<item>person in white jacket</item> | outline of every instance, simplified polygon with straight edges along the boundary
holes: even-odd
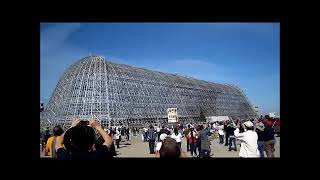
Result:
[[[241,149],[240,147],[239,157],[247,158],[248,157],[252,157],[256,158],[260,157],[260,152],[259,154],[257,139],[258,141],[258,136],[257,134],[254,130],[254,126],[252,122],[251,121],[247,121],[243,124],[245,132],[241,133],[239,133],[239,128],[237,128],[234,132],[235,137],[241,142]]]

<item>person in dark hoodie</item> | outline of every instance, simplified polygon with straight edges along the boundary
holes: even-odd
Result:
[[[155,154],[155,150],[154,152],[155,147],[156,131],[155,131],[153,126],[151,125],[150,124],[147,134],[147,138],[149,142],[149,146],[150,154]]]
[[[231,151],[232,143],[234,144],[234,150],[237,151],[236,140],[234,133],[234,132],[236,129],[235,125],[232,121],[228,126],[227,131],[229,132],[227,132],[229,136],[229,151]]]
[[[264,142],[265,142],[265,146],[267,157],[274,157],[274,150],[275,152],[274,145],[274,139],[275,141],[274,134],[274,130],[272,126],[273,124],[271,120],[267,120],[266,122],[266,126],[264,130],[265,131]]]

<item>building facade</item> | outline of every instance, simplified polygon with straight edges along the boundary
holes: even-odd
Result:
[[[143,68],[138,68],[122,64],[113,63],[100,56],[89,56],[78,61],[69,67],[61,77],[51,97],[45,110],[41,115],[41,125],[46,126],[61,125],[68,128],[71,124],[73,118],[87,119],[95,115],[99,119],[104,126],[122,124],[132,126],[143,126],[149,123],[159,123],[164,124],[168,121],[167,108],[177,108],[177,114],[180,122],[191,122],[198,121],[201,110],[205,116],[228,116],[232,118],[251,118],[257,116],[251,104],[241,89],[233,85],[219,84],[177,75],[148,70]]]

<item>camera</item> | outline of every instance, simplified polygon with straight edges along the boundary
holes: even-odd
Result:
[[[86,125],[89,125],[89,121],[87,121],[82,120],[81,119],[80,124]]]

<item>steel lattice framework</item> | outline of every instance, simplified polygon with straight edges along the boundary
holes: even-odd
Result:
[[[54,91],[44,112],[41,113],[41,126],[48,126],[61,125],[65,127],[70,126],[72,120],[76,117],[83,119],[91,118],[93,114],[97,116],[105,126],[123,124],[131,126],[141,126],[147,123],[160,123],[165,124],[167,120],[167,108],[178,108],[178,113],[179,121],[186,122],[193,122],[199,120],[200,110],[207,116],[215,116],[224,115],[232,117],[247,118],[251,118],[256,116],[251,104],[242,90],[234,85],[213,83],[173,74],[164,73],[130,66],[122,64],[118,64],[107,61],[102,56],[90,56],[82,59],[70,66],[61,77]]]

